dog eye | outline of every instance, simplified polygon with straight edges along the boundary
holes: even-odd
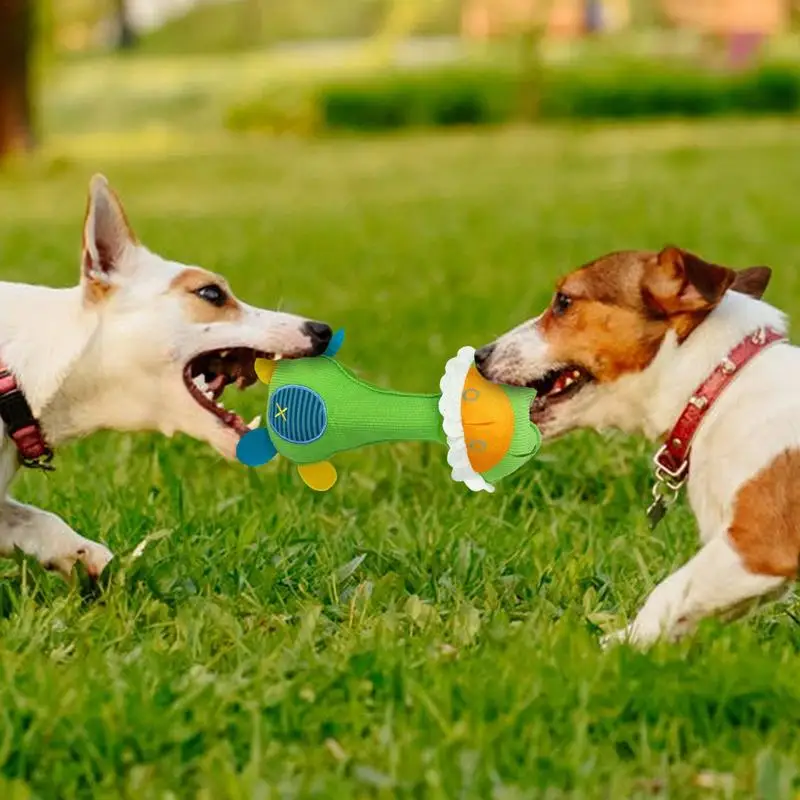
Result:
[[[219,286],[215,284],[210,284],[195,290],[195,295],[217,307],[222,307],[226,302],[228,298],[226,292]]]
[[[553,301],[553,311],[557,316],[561,316],[567,311],[570,306],[572,301],[570,297],[560,292],[557,292]]]

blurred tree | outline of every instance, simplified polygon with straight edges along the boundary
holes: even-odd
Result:
[[[34,4],[29,0],[0,0],[0,158],[12,152],[31,149],[34,143],[33,130],[31,88]]]
[[[119,49],[129,49],[135,46],[137,39],[136,34],[130,22],[127,0],[115,0],[115,12],[118,34],[117,45]]]

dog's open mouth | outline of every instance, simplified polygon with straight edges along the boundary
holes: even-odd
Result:
[[[540,412],[552,405],[566,400],[574,396],[589,383],[593,381],[593,376],[585,369],[577,365],[569,365],[547,372],[544,376],[528,383],[527,386],[536,390],[537,394],[532,406],[532,413]]]
[[[188,390],[197,403],[213,414],[224,424],[234,430],[241,436],[261,424],[258,416],[248,424],[237,414],[225,408],[220,399],[226,387],[233,384],[242,391],[258,381],[255,370],[255,361],[259,358],[278,360],[284,357],[280,354],[263,352],[244,347],[227,348],[204,352],[191,359],[184,368],[183,377]]]

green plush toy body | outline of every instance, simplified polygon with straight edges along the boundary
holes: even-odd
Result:
[[[383,390],[362,381],[330,356],[275,362],[259,360],[255,367],[260,380],[269,386],[266,426],[247,433],[238,444],[237,457],[248,466],[259,466],[279,453],[297,465],[301,476],[311,488],[324,492],[336,482],[336,472],[329,460],[335,453],[375,444],[400,441],[431,441],[446,445],[453,479],[464,483],[472,490],[494,491],[490,482],[513,472],[537,453],[541,439],[538,429],[530,422],[529,413],[535,390],[495,385],[482,378],[474,367],[474,349],[464,347],[448,364],[437,394],[414,394]]]

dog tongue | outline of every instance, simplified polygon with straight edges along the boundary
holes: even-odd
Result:
[[[215,398],[221,393],[225,386],[226,378],[224,374],[219,374],[208,384],[208,388],[212,393]]]
[[[566,374],[561,374],[556,380],[549,394],[554,394],[563,391],[566,386],[567,378]]]

